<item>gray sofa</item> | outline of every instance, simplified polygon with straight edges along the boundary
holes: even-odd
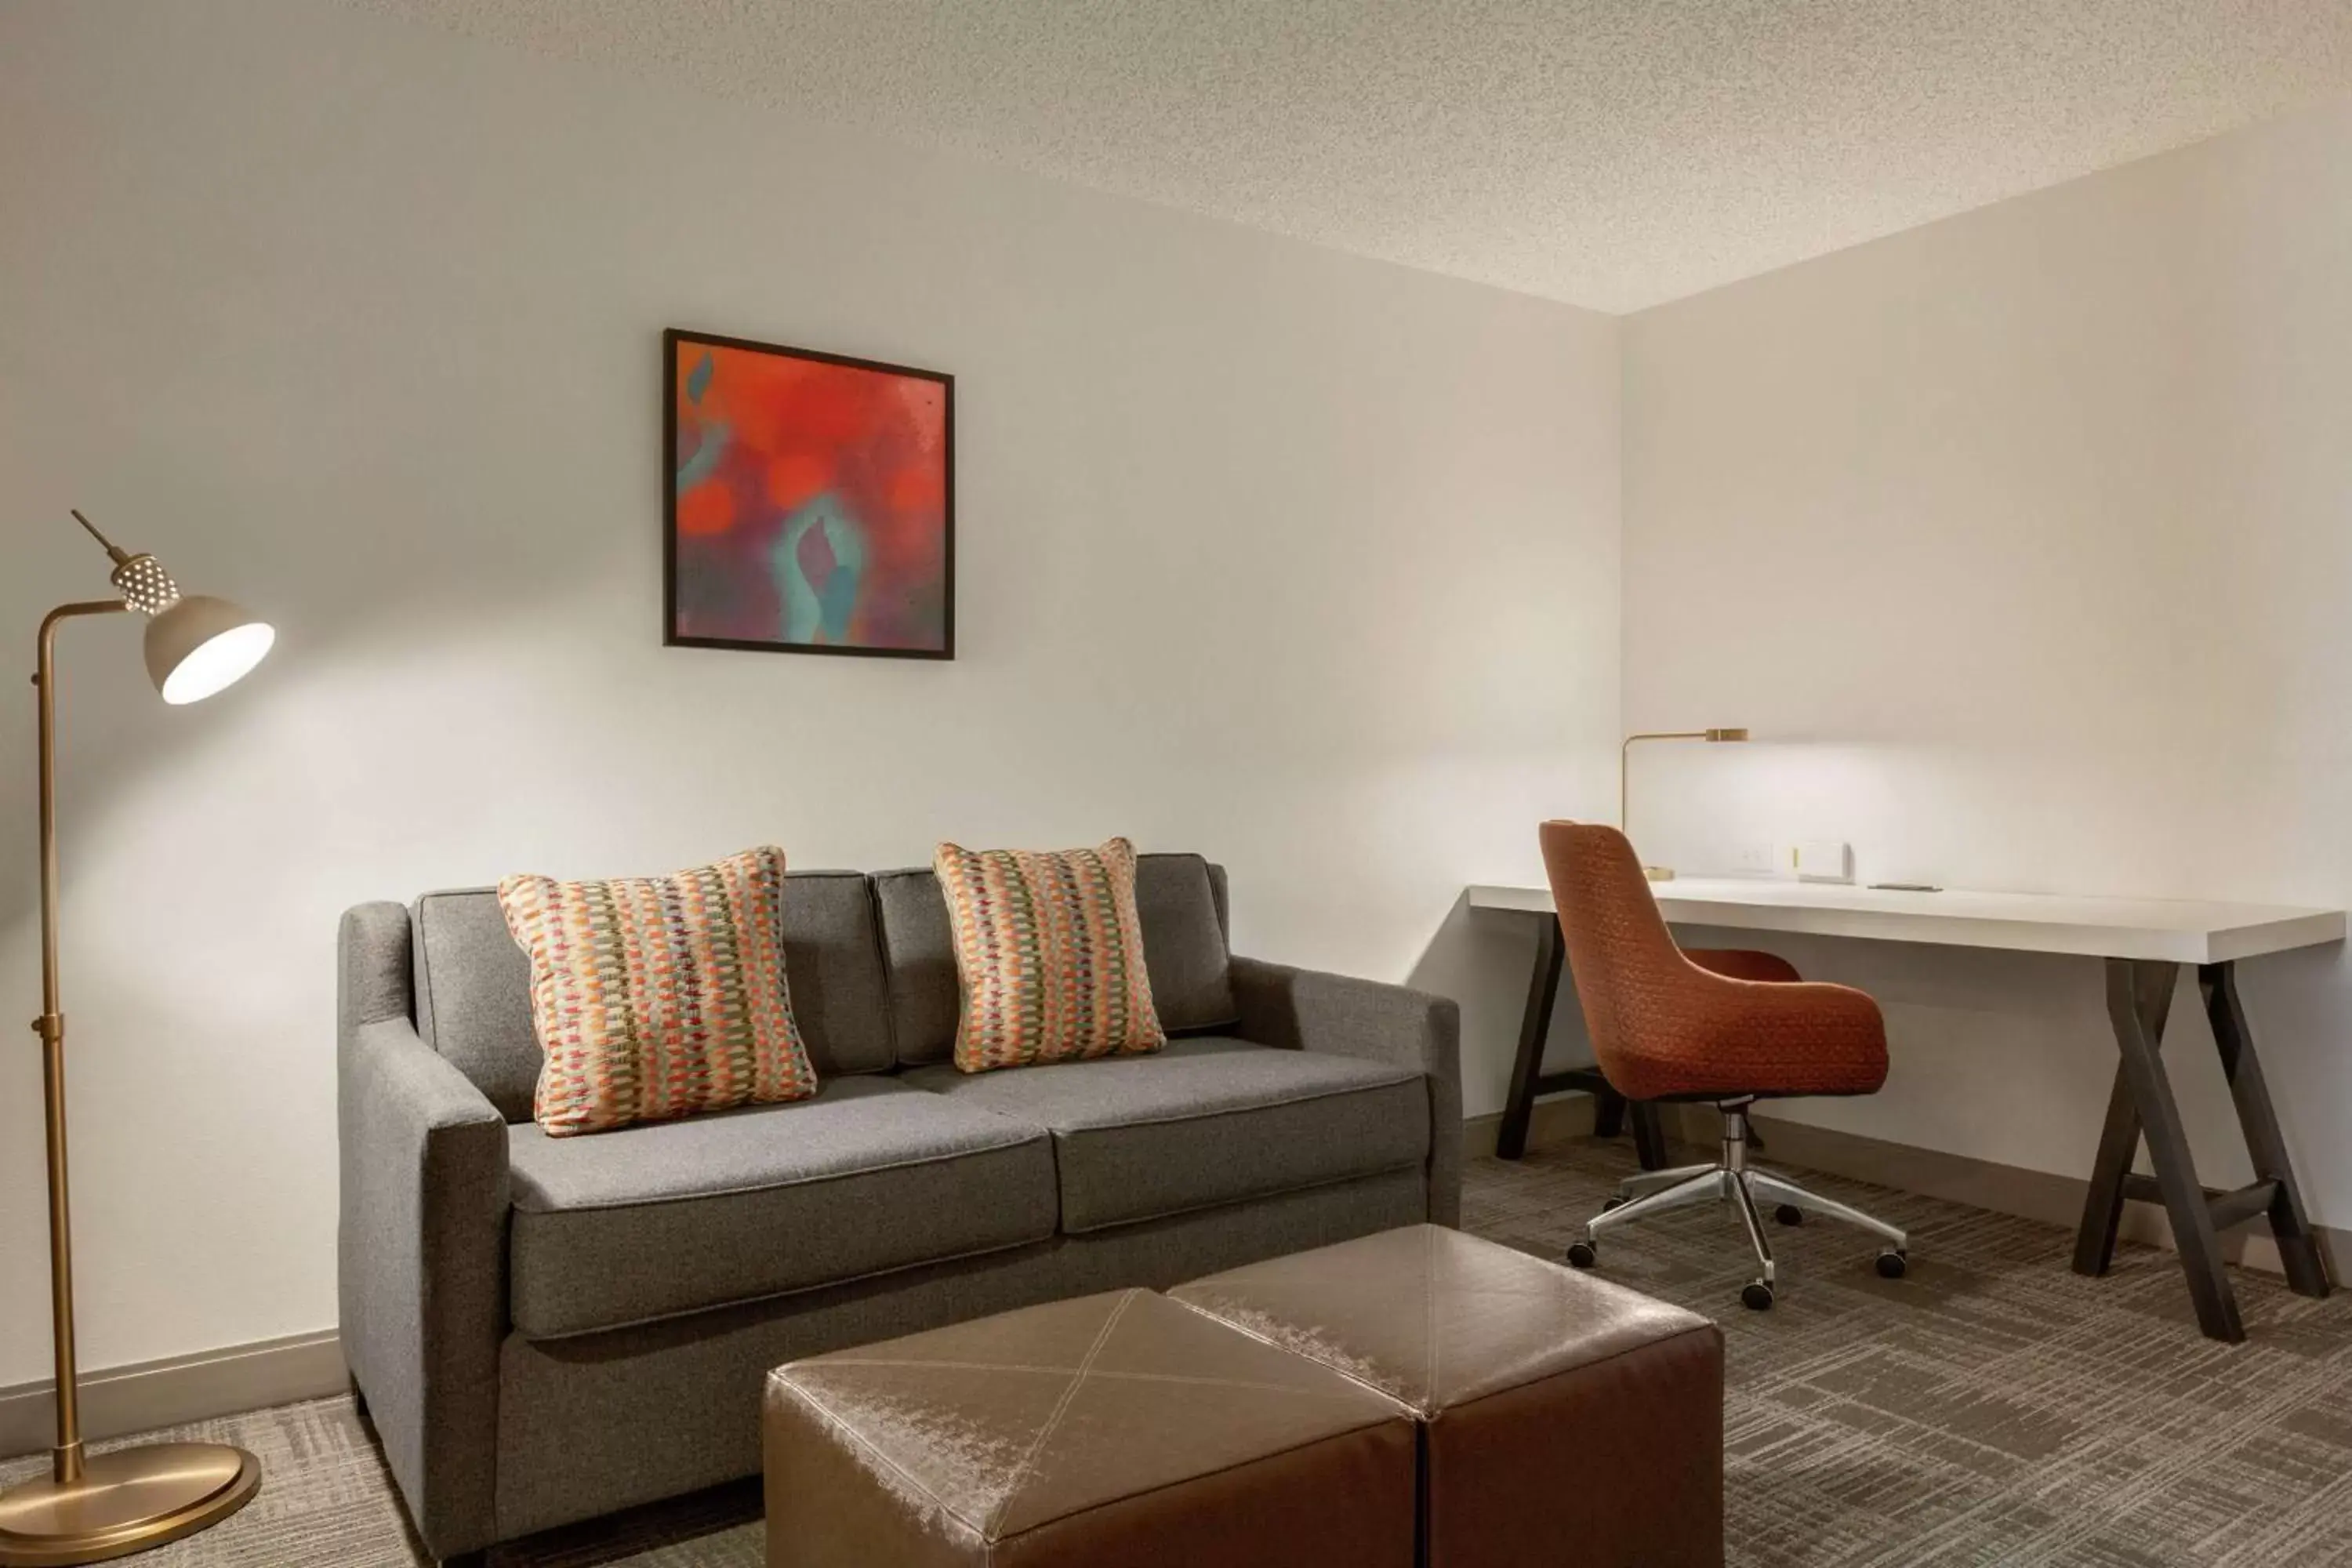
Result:
[[[1397,987],[1230,956],[1223,873],[1197,856],[1142,856],[1137,890],[1155,1001],[1174,1039],[1161,1054],[962,1075],[949,1061],[960,998],[944,903],[930,872],[791,874],[782,911],[793,1005],[822,1079],[814,1099],[574,1138],[547,1139],[530,1116],[540,1057],[529,1015],[526,964],[487,889],[354,907],[340,936],[341,1334],[349,1365],[423,1542],[445,1560],[540,1530],[757,1473],[761,1374],[784,1360],[1113,1286],[1154,1287],[1409,1222],[1457,1222],[1461,1133],[1454,1004]]]

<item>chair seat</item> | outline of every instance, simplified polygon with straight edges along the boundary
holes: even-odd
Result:
[[[1430,1138],[1426,1082],[1413,1068],[1327,1054],[1270,1047],[1222,1036],[1178,1039],[1158,1053],[963,1074],[950,1066],[925,1067],[900,1079],[953,1104],[985,1110],[1051,1130],[1058,1169],[1062,1230],[1075,1234],[1423,1164]]]
[[[846,1078],[827,1082],[813,1099],[583,1135],[551,1139],[531,1121],[508,1128],[513,1208],[509,1247],[511,1321],[526,1338],[551,1338],[593,1331],[1048,1238],[1055,1230],[1056,1199],[1051,1142],[1040,1129],[947,1097],[919,1092],[885,1078]]]

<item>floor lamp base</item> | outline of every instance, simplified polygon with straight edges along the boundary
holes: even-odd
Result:
[[[203,1531],[242,1508],[258,1490],[261,1468],[256,1457],[239,1448],[215,1444],[167,1443],[112,1450],[87,1458],[82,1479],[64,1485],[46,1476],[0,1494],[0,1565],[10,1568],[90,1563],[139,1552]]]

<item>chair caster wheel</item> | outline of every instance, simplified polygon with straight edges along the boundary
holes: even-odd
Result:
[[[1789,1226],[1796,1226],[1802,1224],[1805,1216],[1803,1211],[1796,1205],[1783,1203],[1775,1209],[1775,1218],[1780,1224]]]
[[[1628,1200],[1622,1196],[1612,1196],[1603,1201],[1601,1207],[1601,1212],[1605,1213],[1623,1205]]]
[[[1585,1240],[1577,1240],[1569,1246],[1566,1255],[1566,1260],[1570,1266],[1580,1269],[1589,1269],[1594,1267],[1597,1261],[1597,1252],[1592,1243]]]
[[[1882,1278],[1889,1279],[1901,1279],[1906,1275],[1907,1264],[1906,1253],[1892,1248],[1880,1252],[1875,1260],[1876,1272]]]
[[[1759,1311],[1769,1310],[1775,1301],[1772,1286],[1760,1280],[1751,1282],[1743,1288],[1741,1294],[1742,1304],[1750,1310]]]

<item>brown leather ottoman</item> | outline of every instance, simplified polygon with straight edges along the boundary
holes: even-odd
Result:
[[[1704,1317],[1444,1226],[1407,1227],[1227,1272],[1177,1288],[1171,1297],[1276,1345],[1336,1368],[1404,1402],[1423,1422],[1421,1521],[1430,1568],[1546,1564],[1720,1565],[1723,1562],[1723,1370],[1721,1333]]]
[[[1396,1403],[1314,1362],[1287,1353],[1150,1292],[1132,1290],[1052,1304],[788,1364],[770,1374],[765,1401],[765,1495],[769,1568],[932,1568],[937,1565],[1276,1568],[1413,1568],[1416,1432]]]

